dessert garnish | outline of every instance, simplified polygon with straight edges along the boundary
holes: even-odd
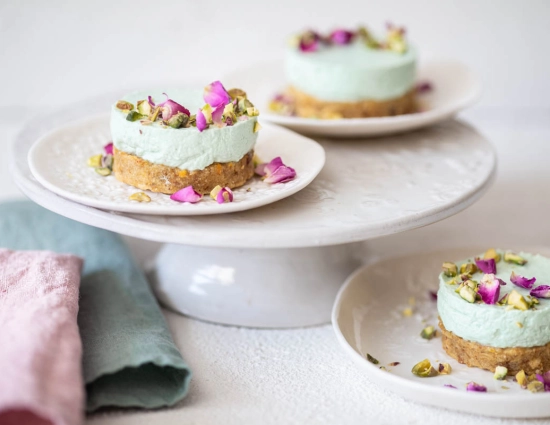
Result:
[[[482,259],[476,258],[475,261],[476,266],[484,273],[492,274],[496,274],[496,264],[495,259],[489,258],[491,259]]]
[[[399,362],[391,362],[393,363],[389,363],[388,366],[394,367],[399,365],[401,363]]]
[[[510,277],[510,281],[514,284],[523,288],[530,289],[532,288],[536,280],[536,278],[534,277],[530,279],[524,277],[516,274],[513,270]]]
[[[481,297],[482,301],[486,304],[495,304],[498,302],[500,294],[500,288],[501,284],[500,280],[496,278],[494,274],[485,274],[481,280],[478,289],[478,293]]]
[[[264,182],[273,184],[276,183],[284,183],[293,180],[296,176],[296,171],[292,168],[285,165],[280,157],[276,157],[268,163],[263,163],[258,165],[255,170],[255,173],[261,176]]]
[[[427,377],[433,377],[438,375],[438,371],[435,370],[428,359],[424,359],[424,360],[420,362],[415,365],[414,366],[411,371],[416,376],[424,378]]]
[[[515,378],[518,383],[522,388],[526,388],[528,383],[527,377],[524,371],[525,370],[520,370],[515,376]]]
[[[550,286],[548,285],[539,285],[530,291],[530,295],[533,297],[540,298],[550,298]]]
[[[544,390],[546,391],[550,391],[550,371],[547,371],[547,372],[541,375],[542,374],[536,374],[536,379],[544,385]]]
[[[97,174],[103,176],[107,176],[111,174],[113,167],[113,143],[111,142],[104,146],[105,155],[100,154],[90,157],[87,161],[87,165],[93,168]]]
[[[502,380],[506,378],[508,371],[508,370],[506,367],[502,366],[497,366],[495,369],[494,375],[494,379],[498,380]]]
[[[527,262],[527,260],[518,255],[511,252],[506,252],[504,255],[504,261],[506,262],[515,264],[520,265],[525,265]]]
[[[379,363],[379,361],[371,355],[368,352],[366,355],[367,360],[372,363],[376,365],[380,364]]]
[[[475,302],[478,289],[478,283],[473,280],[467,280],[459,285],[459,287],[454,291],[459,294],[461,298],[471,303]]]
[[[454,389],[456,389],[458,388],[450,384],[444,384],[443,387]]]
[[[131,200],[139,202],[149,202],[152,200],[151,199],[148,195],[143,192],[137,192],[131,195],[130,195],[128,199]]]
[[[493,248],[489,248],[484,254],[483,258],[486,259],[494,259],[496,263],[500,262],[501,258],[501,255]]]
[[[387,30],[386,39],[382,41],[377,40],[365,27],[360,27],[356,30],[337,29],[325,36],[314,31],[308,30],[291,38],[291,44],[297,48],[302,52],[307,53],[317,52],[323,47],[348,45],[356,39],[361,40],[367,48],[376,49],[387,50],[402,54],[407,51],[407,44],[405,40],[405,36],[406,30],[402,27],[398,27],[388,23],[386,27]]]
[[[170,199],[178,202],[197,203],[202,199],[203,195],[195,191],[192,186],[188,186],[174,193],[170,197]]]
[[[420,94],[422,94],[430,92],[433,90],[433,84],[428,81],[424,81],[422,82],[418,82],[416,85],[416,92]]]
[[[413,309],[410,307],[408,307],[404,309],[402,313],[405,317],[411,317],[413,314]]]
[[[129,112],[129,111],[133,110],[134,107],[132,103],[123,100],[119,100],[116,104],[116,108],[125,112]]]
[[[472,392],[487,392],[487,388],[484,386],[476,383],[472,381],[467,384],[466,390]]]
[[[434,338],[435,337],[437,332],[436,331],[435,327],[431,325],[427,326],[421,331],[420,336],[424,339],[430,340]]]
[[[272,111],[277,113],[281,115],[291,116],[295,115],[294,99],[290,96],[286,94],[280,93],[275,95],[269,104],[269,109]]]
[[[213,189],[210,193],[211,198],[215,200],[219,204],[233,202],[233,193],[230,188],[226,187],[222,187],[218,185]]]
[[[111,155],[113,155],[113,142],[109,142],[108,144],[104,146],[104,150],[106,154]]]
[[[470,276],[478,272],[478,266],[476,266],[476,264],[469,262],[462,264],[460,268],[460,273],[463,274],[470,275]]]
[[[441,375],[447,375],[451,373],[452,369],[449,363],[440,363],[438,367],[438,373]]]
[[[434,291],[430,290],[429,293],[430,298],[434,301],[437,301],[438,298],[437,293],[438,292]]]
[[[458,272],[458,268],[457,268],[456,264],[449,262],[444,262],[442,266],[443,270],[443,273],[448,277],[453,277],[457,276]]]
[[[507,300],[507,304],[512,306],[517,309],[525,311],[529,309],[530,305],[526,299],[518,292],[516,290],[512,290],[508,295]]]
[[[537,380],[535,380],[528,383],[527,388],[531,393],[544,392],[545,390],[545,385],[539,381]]]

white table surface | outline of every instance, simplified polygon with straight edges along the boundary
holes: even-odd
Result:
[[[177,345],[194,372],[188,397],[173,408],[154,411],[119,410],[97,413],[87,418],[86,424],[108,425],[253,424],[421,424],[425,425],[550,423],[550,420],[526,421],[478,417],[424,406],[409,402],[383,390],[371,383],[341,349],[329,325],[298,330],[256,330],[213,325],[165,312]],[[460,214],[430,226],[372,241],[368,245],[373,256],[377,257],[471,245],[504,246],[508,244],[550,245],[550,166],[550,110],[474,109],[460,115],[474,125],[496,145],[499,158],[499,171],[495,185],[480,202]],[[12,137],[20,126],[22,111],[11,112],[0,108],[0,142]],[[9,178],[6,155],[0,155],[0,200],[21,196]],[[157,248],[158,244],[130,239],[137,258],[146,260]]]

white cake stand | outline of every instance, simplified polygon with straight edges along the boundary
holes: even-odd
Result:
[[[357,266],[367,260],[362,241],[427,225],[450,216],[466,208],[482,196],[495,176],[496,160],[492,146],[472,128],[460,122],[452,121],[424,130],[404,135],[377,139],[337,141],[321,140],[327,155],[326,167],[312,184],[292,197],[258,209],[218,216],[183,217],[151,216],[108,212],[81,205],[53,194],[33,179],[27,163],[27,154],[33,142],[46,132],[67,121],[82,117],[83,110],[91,114],[106,109],[118,95],[83,102],[47,117],[38,117],[15,139],[12,148],[12,174],[17,185],[33,201],[59,214],[84,223],[134,237],[167,243],[158,254],[153,275],[153,289],[162,303],[173,310],[201,319],[222,324],[269,328],[309,326],[329,322],[331,309],[336,294],[343,281]]]

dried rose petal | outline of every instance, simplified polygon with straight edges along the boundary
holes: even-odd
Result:
[[[430,82],[426,81],[422,82],[418,82],[416,86],[416,92],[420,94],[422,94],[430,92],[433,90],[433,86]]]
[[[202,199],[203,195],[195,191],[192,186],[188,186],[171,195],[169,199],[179,202],[197,203]]]
[[[438,297],[437,292],[435,291],[431,291],[430,289],[429,294],[430,296],[433,301],[437,301]]]
[[[196,115],[196,125],[197,129],[201,132],[207,128],[207,122],[202,110],[199,109]]]
[[[456,389],[458,388],[450,384],[444,384],[443,386],[449,388]]]
[[[109,142],[108,144],[104,146],[104,150],[106,154],[111,155],[113,155],[113,142]]]
[[[216,107],[212,112],[212,121],[219,126],[222,124],[222,117],[224,110],[224,106],[218,106],[220,107]]]
[[[213,108],[217,108],[221,106],[223,112],[223,107],[231,101],[231,97],[225,89],[220,81],[215,81],[210,84],[204,88],[204,92],[203,97],[205,102],[209,104]]]
[[[170,99],[166,93],[163,93],[166,97],[165,101],[157,104],[154,103],[151,96],[148,96],[148,100],[149,104],[153,107],[161,107],[162,113],[162,117],[165,121],[169,119],[174,115],[180,112],[190,117],[190,111],[186,108],[178,103]]]
[[[478,384],[474,382],[469,382],[467,385],[467,391],[478,392],[487,392],[487,388],[485,386]]]
[[[500,287],[501,285],[498,279],[495,278],[494,274],[485,274],[481,280],[478,289],[478,293],[481,297],[483,302],[490,305],[495,304],[498,302],[500,294]]]
[[[265,182],[270,184],[288,182],[296,177],[296,171],[292,168],[285,165],[280,157],[277,157],[268,163],[259,164],[255,170],[256,174],[263,176]]]
[[[320,36],[316,32],[312,31],[308,31],[300,37],[299,45],[299,49],[303,52],[314,52],[318,50],[320,40]]]
[[[226,187],[222,187],[224,188],[220,188],[220,189],[215,196],[216,201],[218,204],[222,204],[228,202],[233,202],[233,193],[230,188]]]
[[[538,298],[550,298],[550,286],[548,285],[539,285],[530,291],[530,295],[535,297]]]
[[[352,40],[354,36],[354,33],[350,31],[341,29],[339,29],[332,32],[329,37],[332,42],[339,45],[345,45],[351,43]]]
[[[516,275],[514,271],[512,271],[510,278],[511,282],[518,286],[523,287],[521,288],[531,289],[534,284],[536,280],[536,278],[534,277],[530,279],[524,277],[519,275]]]
[[[496,274],[496,263],[494,259],[482,259],[476,258],[475,261],[476,266],[484,273],[491,274]]]

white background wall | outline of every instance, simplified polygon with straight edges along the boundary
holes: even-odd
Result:
[[[537,107],[550,105],[550,0],[544,0],[383,0],[375,1],[361,0],[305,1],[287,0],[264,1],[258,0],[191,1],[161,0],[0,0],[0,108],[52,107],[97,94],[122,88],[132,89],[164,83],[207,82],[238,66],[281,55],[285,36],[294,31],[310,27],[327,30],[334,26],[353,26],[361,22],[380,30],[387,19],[407,26],[411,39],[420,47],[423,57],[436,56],[459,58],[474,68],[483,78],[486,90],[480,105],[488,107]]]

